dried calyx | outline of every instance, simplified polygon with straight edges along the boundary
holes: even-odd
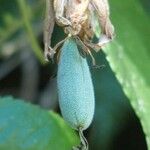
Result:
[[[101,47],[112,40],[114,36],[114,28],[109,18],[109,8],[108,1],[106,0],[53,0],[55,1],[50,0],[46,0],[47,7],[46,12],[45,26],[44,33],[45,54],[46,60],[48,55],[51,59],[52,58],[56,51],[58,47],[62,45],[65,40],[64,40],[60,42],[53,48],[50,47],[51,36],[54,26],[55,21],[59,26],[63,27],[65,32],[69,37],[72,36],[76,39],[77,43],[77,44],[82,45],[82,49],[85,53],[90,54],[91,57],[93,61],[93,64],[95,64],[95,61],[90,50],[93,49],[97,52],[101,49]],[[93,22],[94,19],[97,19],[99,28],[101,29],[101,33],[98,37],[98,40],[99,39],[97,43],[92,43],[92,40],[94,36],[95,26]]]

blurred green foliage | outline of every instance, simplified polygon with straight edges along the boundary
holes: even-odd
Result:
[[[65,123],[60,117],[53,112],[49,112],[41,109],[35,106],[30,105],[25,103],[20,100],[16,100],[11,97],[0,97],[0,149],[3,150],[9,150],[7,149],[16,150],[61,150],[59,149],[65,150],[69,150],[74,146],[80,143],[76,135]]]
[[[149,52],[150,44],[149,40],[150,36],[150,31],[149,27],[150,23],[150,19],[144,11],[139,2],[135,0],[131,0],[127,1],[124,5],[124,9],[120,9],[122,5],[122,2],[115,3],[115,0],[111,2],[113,10],[112,11],[112,16],[116,30],[117,37],[113,43],[104,50],[106,54],[111,67],[115,73],[117,78],[122,86],[125,93],[128,97],[133,107],[141,122],[146,136],[148,147],[150,150],[150,117],[149,119],[150,113],[150,100],[149,102],[150,96],[150,50]],[[125,14],[124,10],[127,10]],[[134,10],[133,8],[134,5]]]

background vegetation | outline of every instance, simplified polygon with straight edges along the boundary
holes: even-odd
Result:
[[[43,25],[45,6],[45,0],[16,0],[12,1],[6,0],[0,0],[0,96],[11,95],[19,100],[13,103],[11,97],[4,98],[0,98],[0,149],[28,149],[44,149],[61,150],[69,150],[71,147],[79,142],[76,135],[64,122],[59,116],[47,110],[52,110],[60,114],[58,103],[56,84],[56,80],[57,64],[45,63],[43,56]],[[124,1],[114,0],[110,0],[111,15],[112,21],[115,27],[117,36],[115,40],[102,51],[94,55],[98,64],[103,64],[106,66],[102,69],[91,69],[95,89],[96,101],[96,110],[94,120],[91,126],[85,133],[90,145],[91,150],[142,150],[150,149],[150,77],[150,26],[150,4],[149,0],[128,0]],[[56,26],[52,40],[53,45],[58,41],[64,37],[63,31]],[[21,99],[36,105],[40,106],[40,108],[24,103]],[[92,66],[90,60],[88,65]]]

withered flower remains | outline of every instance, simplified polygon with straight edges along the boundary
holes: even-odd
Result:
[[[64,28],[65,33],[69,36],[73,36],[81,46],[84,51],[92,56],[90,50],[91,48],[95,50],[95,51],[99,51],[101,47],[110,41],[111,41],[114,36],[114,28],[110,20],[109,15],[109,8],[108,1],[106,0],[46,0],[46,14],[44,30],[44,34],[45,56],[46,60],[48,56],[53,57],[57,49],[65,40],[65,39],[60,42],[53,48],[50,47],[51,41],[51,37],[53,30],[55,22],[60,26]],[[101,29],[101,33],[98,38],[100,40],[96,43],[92,43],[92,40],[95,33],[94,32],[94,25],[93,20],[95,19],[99,20],[98,21],[99,27]]]

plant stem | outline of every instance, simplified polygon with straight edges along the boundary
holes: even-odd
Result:
[[[42,64],[46,64],[45,63],[44,59],[43,54],[39,45],[33,32],[30,21],[29,22],[30,18],[29,20],[30,17],[28,11],[29,9],[25,1],[26,0],[17,0],[18,2],[19,7],[22,15],[22,20],[23,18],[24,25],[26,29],[30,43],[31,43],[31,48],[32,46],[33,52],[34,52],[36,56]]]

